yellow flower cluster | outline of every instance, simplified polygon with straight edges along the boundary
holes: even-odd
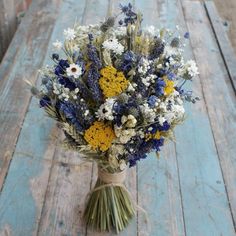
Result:
[[[154,134],[148,133],[145,135],[146,142],[147,141],[151,139],[155,139],[159,140],[161,137],[161,133],[162,132],[158,131]]]
[[[105,97],[111,97],[116,96],[123,92],[128,86],[129,83],[122,72],[118,72],[115,68],[111,66],[107,66],[107,67],[102,68],[100,72],[101,76],[100,80],[99,81],[100,88],[101,88]]]
[[[93,149],[99,149],[103,152],[107,151],[110,147],[114,138],[115,138],[115,134],[111,126],[107,125],[104,122],[96,121],[85,131],[84,139],[85,137],[85,139]]]
[[[164,89],[164,95],[168,96],[169,95],[174,92],[174,81],[168,79],[167,76],[164,76],[163,78],[166,85]]]

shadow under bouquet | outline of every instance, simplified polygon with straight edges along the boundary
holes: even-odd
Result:
[[[197,66],[193,60],[184,61],[183,55],[184,41],[190,36],[186,33],[180,38],[178,29],[174,32],[164,29],[159,30],[152,26],[141,28],[142,15],[133,11],[131,4],[126,6],[121,6],[121,11],[119,15],[110,17],[100,24],[84,26],[78,25],[64,30],[65,42],[56,41],[53,45],[62,54],[52,53],[52,59],[55,65],[41,69],[42,80],[40,89],[32,88],[32,93],[40,99],[39,103],[48,115],[57,121],[65,136],[63,143],[64,147],[81,153],[81,157],[89,161],[95,161],[98,166],[98,177],[96,185],[89,195],[84,214],[84,219],[87,225],[98,231],[106,231],[115,230],[117,234],[126,227],[135,214],[135,204],[124,184],[127,169],[136,165],[137,161],[148,158],[148,153],[153,151],[158,153],[166,140],[174,138],[173,129],[185,119],[185,111],[183,105],[186,100],[193,103],[199,98],[192,96],[192,92],[182,88],[184,84],[198,74]]]

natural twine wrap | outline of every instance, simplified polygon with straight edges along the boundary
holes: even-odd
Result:
[[[127,172],[125,168],[123,171],[114,173],[108,173],[108,172],[103,170],[100,168],[98,168],[98,178],[102,181],[107,184],[120,184],[124,183],[124,182],[126,178],[126,174]]]

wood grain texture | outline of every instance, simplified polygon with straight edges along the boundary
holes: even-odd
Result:
[[[1,61],[1,60],[15,32],[17,25],[17,20],[16,13],[14,5],[14,0],[3,0],[1,1],[0,2],[0,63]]]
[[[213,1],[216,6],[219,13],[222,18],[222,25],[223,23],[226,27],[227,34],[233,46],[235,54],[236,52],[236,13],[235,15],[236,9],[236,1],[234,0],[223,0],[225,1],[219,0],[213,0]]]
[[[85,235],[86,231],[86,228],[82,221],[82,217],[84,209],[87,194],[90,189],[90,184],[92,167],[90,163],[82,161],[77,153],[67,152],[64,150],[57,147],[53,164],[51,171],[47,192],[45,197],[45,201],[41,217],[40,225],[38,231],[38,235]]]
[[[222,164],[230,162],[232,163],[233,153],[227,153],[231,146],[229,142],[224,142],[224,138],[234,137],[235,133],[218,133],[226,129],[225,122],[221,122],[221,117],[227,114],[227,119],[231,120],[230,116],[234,114],[235,109],[231,95],[233,94],[232,87],[227,86],[225,78],[227,75],[219,50],[217,46],[202,4],[198,2],[182,1],[184,14],[188,29],[190,33],[190,39],[196,61],[199,66],[200,74],[200,79],[196,79],[193,84],[193,88],[202,99],[195,106],[187,107],[189,117],[182,127],[178,127],[176,134],[177,142],[176,146],[181,184],[186,229],[186,233],[192,235],[235,235],[233,221],[224,182],[226,178],[222,176],[221,168]],[[227,169],[227,175],[232,174],[230,178],[235,178],[235,167],[229,167],[230,174]],[[221,146],[222,142],[227,143],[228,148]],[[219,152],[220,145],[224,154]],[[225,105],[227,111],[221,111]],[[231,130],[236,126],[231,123]],[[234,106],[230,110],[228,110],[228,106]],[[219,156],[221,161],[221,167],[219,162]],[[226,101],[227,105],[221,102]],[[219,113],[217,115],[212,111]],[[225,96],[223,100],[221,96]],[[231,181],[231,189],[233,183]],[[191,53],[191,50],[186,51]]]
[[[206,9],[212,26],[219,46],[222,57],[224,60],[226,67],[227,70],[229,74],[229,77],[232,83],[235,92],[236,94],[236,58],[234,50],[232,47],[231,43],[225,31],[224,30],[223,25],[218,15],[217,10],[214,4],[214,2],[210,1],[206,1],[205,4]]]
[[[27,79],[35,83],[37,76],[37,72],[42,64],[48,44],[57,14],[59,0],[53,1],[40,0],[34,2],[31,6],[29,11],[19,27],[15,36],[8,50],[0,67],[0,137],[0,190],[4,181],[12,155],[14,151],[18,136],[21,128],[31,95],[30,91],[23,79]]]
[[[148,215],[148,222],[146,225],[144,216],[142,212],[139,212],[138,223],[138,235],[161,235],[165,236],[170,235],[185,235],[181,198],[179,184],[179,180],[176,157],[175,147],[173,143],[167,143],[160,154],[160,159],[158,160],[155,153],[149,154],[147,158],[138,164],[138,204],[146,210]],[[153,25],[159,27],[164,26],[169,27],[174,25],[176,18],[175,19],[176,13],[172,16],[175,6],[176,8],[175,1],[136,1],[136,8],[141,10],[144,18],[143,27],[150,25]],[[166,12],[170,12],[169,16]]]
[[[52,163],[55,147],[55,136],[57,136],[57,129],[53,129],[55,124],[51,119],[45,117],[44,111],[40,109],[37,100],[33,98],[30,104],[25,119],[23,114],[24,121],[15,151],[13,146],[10,150],[14,151],[13,159],[0,197],[0,208],[1,210],[0,233],[9,233],[13,235],[37,235],[38,225],[41,215],[47,185]],[[25,45],[25,48],[20,49],[16,58],[22,58],[27,61],[20,61],[15,63],[16,68],[11,71],[12,75],[12,81],[2,81],[13,86],[15,80],[14,71],[21,67],[26,70],[26,65],[30,62],[29,59],[34,60],[37,54],[41,53],[40,60],[43,60],[45,52],[49,43],[47,37],[51,37],[51,31],[49,32],[44,27],[45,35],[40,31],[36,43],[32,38],[23,40],[25,36],[20,33],[16,35],[16,39],[22,37],[22,45]],[[54,5],[49,5],[39,1],[39,5],[34,5],[33,10],[29,14],[36,14],[33,24],[38,16],[42,17],[45,13],[45,20],[49,20],[49,27],[54,26],[51,17],[47,17],[49,13],[55,17],[60,6],[59,1],[54,1]],[[33,76],[40,65],[37,62],[29,71]],[[18,73],[18,80],[25,74],[24,70]],[[23,81],[19,81],[18,89],[23,89]],[[49,60],[45,59],[44,64],[48,64]],[[37,29],[43,31],[43,25]],[[37,80],[35,75],[31,81]],[[20,90],[21,96],[23,96],[23,91]],[[40,47],[40,42],[45,45]],[[12,98],[12,103],[17,101]],[[38,49],[34,49],[34,46],[38,46]],[[15,136],[19,135],[16,130]],[[5,66],[2,71],[8,68]],[[26,26],[29,21],[25,21]],[[39,21],[41,26],[43,22]],[[48,50],[47,56],[51,50]],[[36,51],[40,49],[44,51]],[[18,87],[14,87],[16,91]],[[10,118],[7,122],[11,122]],[[14,115],[17,119],[17,114]],[[1,133],[3,136],[3,129]],[[24,100],[23,98],[19,103]],[[42,12],[39,14],[35,13]]]
[[[0,196],[0,232],[4,230],[7,227],[11,234],[20,236],[31,235],[36,235],[39,220],[41,216],[41,211],[51,166],[51,161],[53,156],[55,145],[55,141],[50,141],[50,135],[56,135],[57,131],[53,127],[53,121],[50,119],[45,117],[43,110],[39,109],[37,100],[33,99],[23,125],[20,135],[5,183]]]

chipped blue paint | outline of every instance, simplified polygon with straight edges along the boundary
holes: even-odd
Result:
[[[9,170],[0,198],[0,233],[7,224],[9,226],[13,235],[32,235],[37,226],[36,223],[38,214],[38,210],[33,196],[30,187],[30,180],[38,176],[42,172],[43,168],[42,158],[43,158],[47,148],[47,142],[49,141],[44,138],[50,136],[52,125],[52,120],[46,118],[42,110],[38,109],[37,101],[33,99],[25,120]]]

